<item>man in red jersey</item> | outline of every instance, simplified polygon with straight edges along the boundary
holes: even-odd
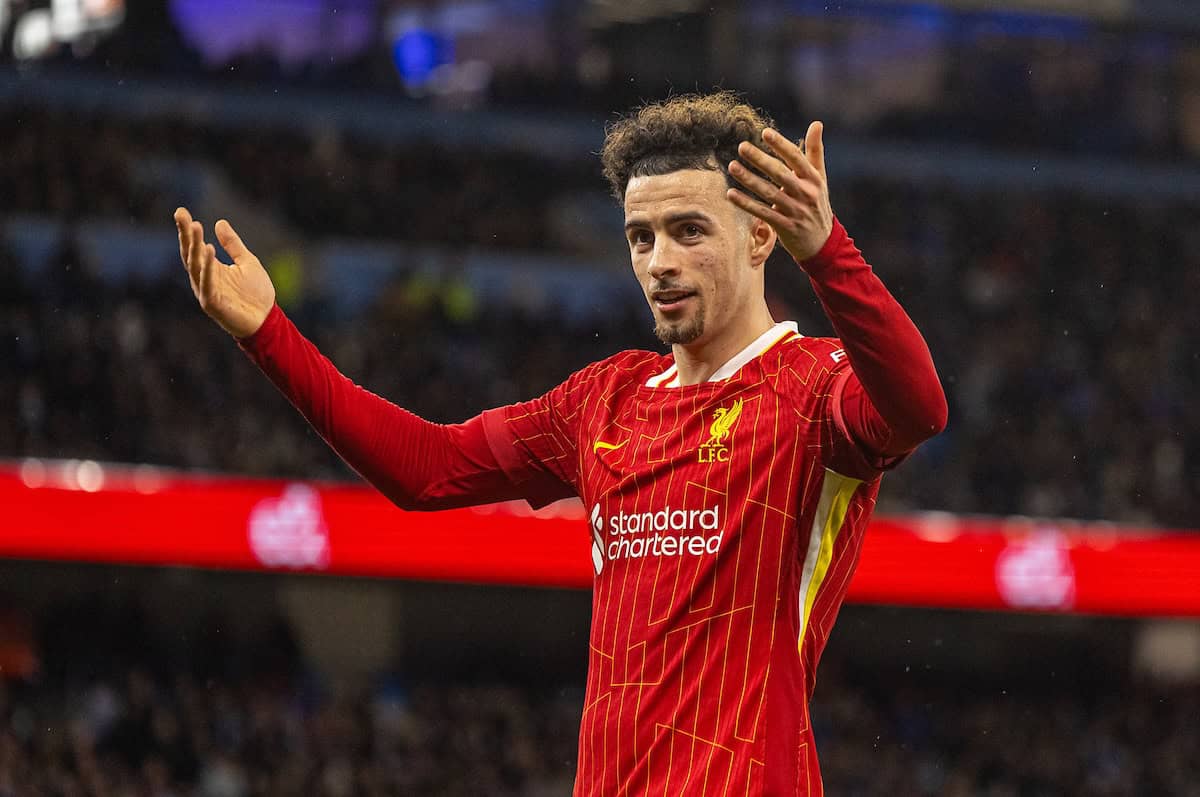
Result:
[[[811,124],[802,149],[773,130],[768,119],[727,92],[650,104],[610,128],[602,154],[606,175],[623,206],[632,265],[669,354],[627,351],[586,367],[538,399],[488,411],[459,425],[430,424],[351,383],[302,337],[275,303],[270,279],[227,222],[218,221],[215,235],[235,263],[224,267],[185,208],[175,212],[183,259],[201,307],[229,333],[345,460],[400,507],[431,510],[521,497],[536,506],[571,495],[582,498],[589,518],[595,575],[588,680],[581,727],[575,795],[820,795],[822,789],[808,709],[817,665],[856,563],[882,473],[944,427],[947,407],[928,349],[916,328],[869,267],[829,207],[820,122]],[[839,338],[805,338],[791,322],[775,323],[764,299],[763,266],[778,241],[804,269]]]

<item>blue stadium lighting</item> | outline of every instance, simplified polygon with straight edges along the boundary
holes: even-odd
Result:
[[[407,85],[417,87],[425,85],[437,67],[453,61],[453,46],[449,40],[432,31],[418,28],[408,29],[394,41],[392,48],[393,61],[398,73]]]

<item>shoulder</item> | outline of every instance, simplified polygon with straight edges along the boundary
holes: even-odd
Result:
[[[640,375],[644,373],[650,376],[658,369],[665,367],[672,361],[670,356],[654,352],[641,350],[624,350],[592,364],[600,372],[610,372],[616,375]]]
[[[518,434],[524,439],[544,433],[546,423],[571,424],[589,407],[610,397],[627,393],[629,389],[645,382],[668,357],[645,351],[623,351],[600,360],[593,362],[572,373],[563,381],[544,393],[531,399],[491,410],[507,424],[524,425]]]
[[[580,388],[634,384],[643,384],[650,378],[668,367],[672,361],[669,356],[653,352],[640,350],[625,350],[590,364],[572,374],[564,385]]]
[[[835,377],[849,367],[849,361],[839,339],[827,337],[810,337],[797,334],[781,342],[765,354],[764,365],[768,373],[776,375],[782,388],[787,392],[800,391],[809,395],[821,396],[829,394]]]

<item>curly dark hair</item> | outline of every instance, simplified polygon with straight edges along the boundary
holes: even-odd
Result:
[[[774,127],[774,122],[767,114],[745,103],[733,91],[720,91],[708,94],[686,94],[645,105],[607,127],[605,141],[600,154],[604,174],[617,201],[622,203],[629,180],[635,176],[660,175],[684,169],[704,169],[723,172],[730,187],[739,186],[728,174],[728,164],[737,157],[737,146],[744,140],[762,146],[762,132],[767,127]]]

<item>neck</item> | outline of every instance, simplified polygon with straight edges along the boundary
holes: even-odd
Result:
[[[672,346],[680,386],[704,383],[723,365],[772,327],[775,323],[764,300],[750,312],[738,316],[736,321],[721,331],[719,335],[689,344],[676,344]]]

